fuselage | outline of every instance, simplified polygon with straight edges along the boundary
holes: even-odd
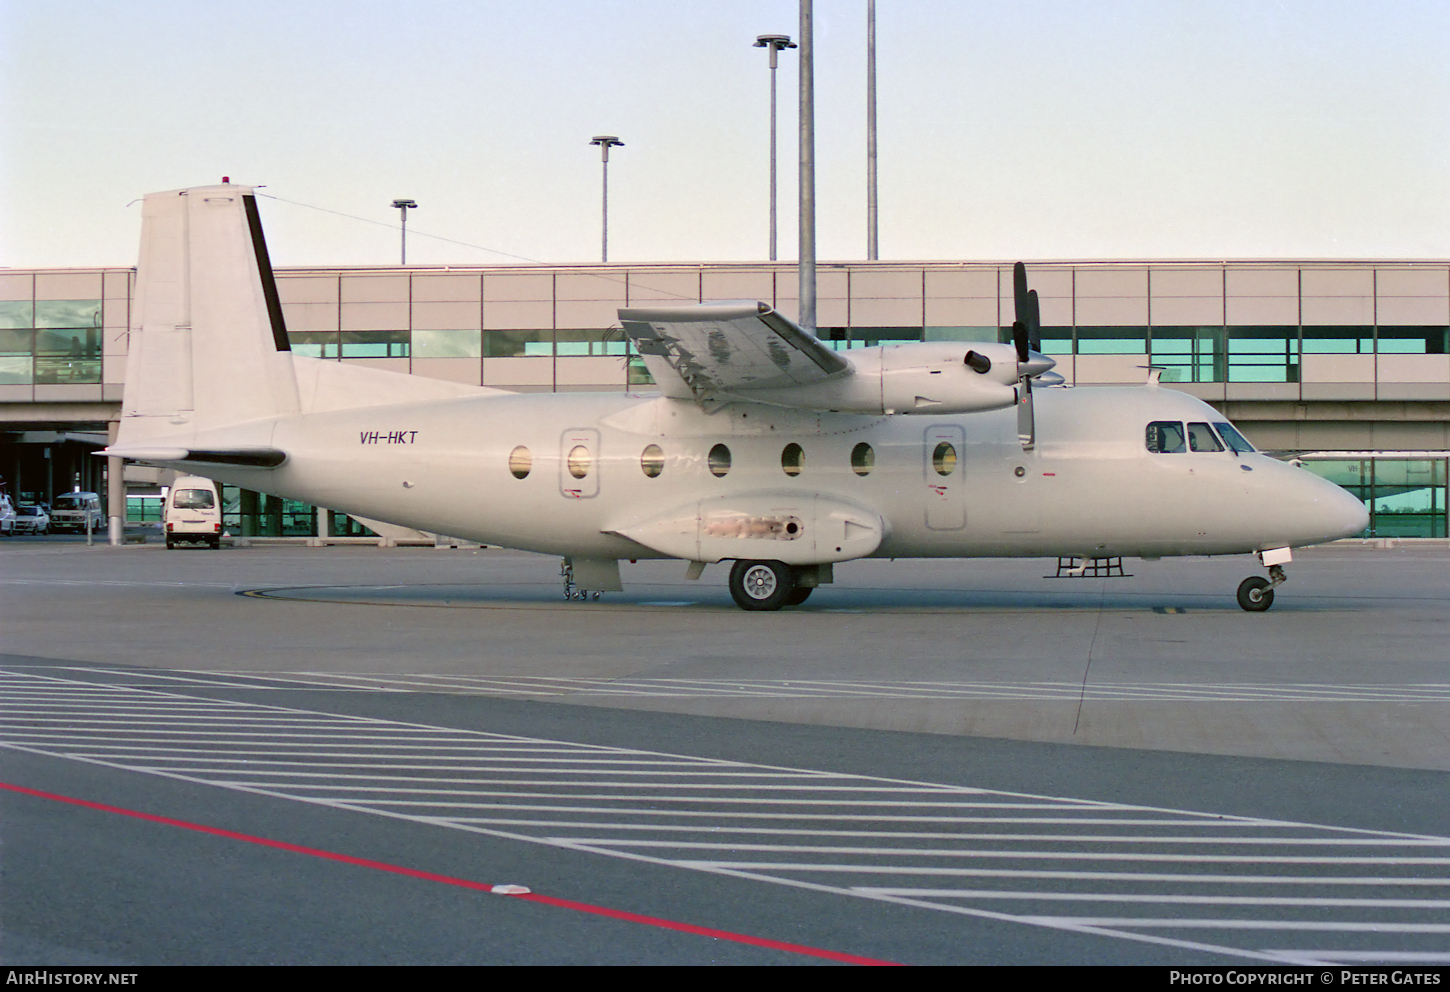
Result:
[[[688,400],[606,393],[494,395],[278,417],[211,432],[210,443],[272,446],[288,453],[286,463],[272,470],[219,467],[207,472],[224,481],[362,516],[523,550],[595,558],[673,557],[620,534],[639,521],[684,507],[758,496],[784,501],[813,498],[878,516],[882,526],[874,557],[1159,556],[1239,553],[1317,543],[1359,533],[1367,525],[1364,505],[1348,493],[1302,469],[1255,452],[1225,450],[1150,451],[1144,437],[1150,423],[1223,424],[1225,418],[1197,399],[1167,388],[1138,387],[1035,390],[1036,444],[1024,452],[1014,409],[945,416],[866,416],[819,413],[742,402],[708,412]]]

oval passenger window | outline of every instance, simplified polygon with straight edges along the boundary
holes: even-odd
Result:
[[[731,452],[725,444],[715,444],[708,453],[708,466],[711,473],[717,477],[724,477],[731,468]]]
[[[803,470],[804,455],[802,447],[798,444],[790,443],[782,450],[781,463],[783,471],[789,476],[798,476]]]
[[[569,451],[569,457],[566,463],[569,467],[569,474],[580,480],[589,474],[589,467],[595,459],[589,454],[589,449],[580,444],[576,444]]]
[[[957,453],[953,445],[947,442],[941,442],[934,449],[932,459],[934,469],[940,476],[949,476],[954,472],[957,462]]]
[[[651,443],[643,451],[641,457],[641,467],[644,474],[649,478],[655,478],[661,475],[664,465],[664,454],[661,447]]]
[[[532,458],[530,450],[522,445],[514,448],[509,457],[509,470],[516,479],[525,479],[530,474],[532,463]]]
[[[851,453],[851,466],[854,472],[860,476],[868,475],[874,466],[874,450],[868,443],[862,442],[854,446]]]

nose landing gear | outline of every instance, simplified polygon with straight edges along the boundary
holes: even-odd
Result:
[[[1288,580],[1282,565],[1292,559],[1288,548],[1259,552],[1260,559],[1269,569],[1269,579],[1258,576],[1251,576],[1243,580],[1237,590],[1237,600],[1242,609],[1252,612],[1263,612],[1270,608],[1274,599],[1274,588]]]

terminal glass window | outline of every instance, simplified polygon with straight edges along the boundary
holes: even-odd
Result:
[[[924,328],[920,326],[904,326],[900,327],[849,327],[849,347],[864,347],[919,342],[923,340]]]
[[[976,327],[968,326],[929,326],[924,328],[923,340],[927,342],[949,341],[978,342],[1000,342],[1000,329],[995,326]]]
[[[1226,354],[1224,328],[1215,326],[1191,327],[1153,327],[1151,334],[1150,365],[1162,367],[1161,382],[1225,382],[1226,366]]]
[[[1303,331],[1303,354],[1372,354],[1374,350],[1374,328],[1370,326],[1304,326]]]
[[[1363,458],[1359,459],[1314,459],[1302,463],[1305,469],[1341,486],[1364,502],[1370,513],[1370,523],[1365,536],[1386,537],[1447,537],[1447,487],[1446,460],[1442,458],[1424,459]]]
[[[560,329],[554,332],[555,340],[555,353],[560,356],[625,356],[628,352],[628,342],[620,328],[611,329]]]
[[[308,332],[288,332],[289,343],[294,354],[306,357],[329,359],[336,359],[340,357],[340,333],[336,331],[312,331]]]
[[[1447,333],[1450,329],[1442,326],[1380,326],[1377,330],[1377,351],[1382,354],[1445,354],[1447,350]]]
[[[481,358],[481,332],[477,330],[428,330],[414,329],[412,333],[412,357],[423,358]]]
[[[0,385],[27,385],[33,382],[34,331],[28,327],[23,329],[0,327]]]
[[[407,358],[410,354],[410,332],[402,330],[397,331],[348,331],[340,333],[341,358]]]
[[[1145,438],[1147,450],[1154,453],[1181,453],[1186,451],[1184,428],[1182,422],[1152,422],[1147,426]]]
[[[1146,354],[1149,350],[1149,331],[1147,327],[1125,326],[1104,326],[1100,327],[1077,327],[1076,332],[1077,354]]]
[[[482,332],[482,356],[487,357],[551,357],[553,353],[553,329],[526,329],[524,330],[486,330]]]
[[[1295,326],[1241,326],[1227,328],[1227,382],[1299,382],[1299,328]]]

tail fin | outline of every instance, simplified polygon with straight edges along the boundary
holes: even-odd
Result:
[[[178,438],[225,425],[299,412],[298,386],[282,312],[251,187],[220,185],[151,194],[145,197],[140,254],[119,443],[127,445],[159,437]]]

